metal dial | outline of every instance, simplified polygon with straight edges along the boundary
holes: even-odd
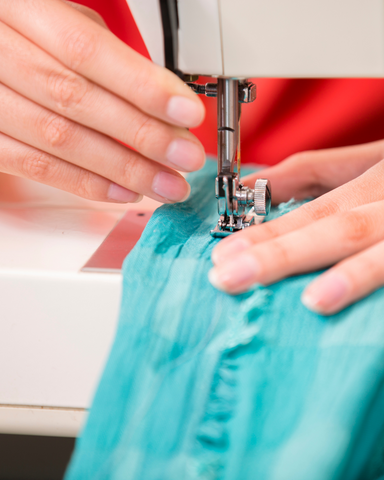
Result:
[[[269,214],[270,209],[271,205],[271,185],[269,179],[257,179],[255,183],[254,192],[254,210],[257,215],[261,215],[265,216]]]

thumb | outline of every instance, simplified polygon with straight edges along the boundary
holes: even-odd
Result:
[[[303,161],[301,153],[288,158],[280,163],[274,166],[260,170],[243,178],[242,183],[250,188],[254,188],[255,181],[259,178],[265,178],[270,180],[272,189],[272,200],[273,204],[277,204],[288,201],[292,198],[299,200],[311,197],[316,197],[327,191],[325,188],[321,189],[314,173],[313,162],[307,161]]]
[[[256,178],[269,178],[272,188],[272,199],[274,204],[285,202],[293,198],[300,200],[311,197],[317,197],[361,175],[367,170],[384,158],[384,140],[356,146],[303,152],[292,155],[275,166],[261,170],[244,178],[242,182],[253,189]]]

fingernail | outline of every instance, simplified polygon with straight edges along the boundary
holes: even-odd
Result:
[[[210,282],[216,288],[231,293],[237,293],[245,291],[255,283],[257,282],[257,278],[261,270],[260,265],[256,258],[250,255],[242,255],[237,258],[214,268],[209,271],[208,277]]]
[[[167,172],[161,171],[155,177],[153,181],[152,188],[153,192],[160,196],[173,202],[180,202],[185,200],[188,198],[190,191],[190,186],[184,179],[172,174]]]
[[[244,251],[253,245],[247,239],[243,238],[237,238],[236,234],[220,242],[214,249],[212,253],[212,259],[213,263],[218,264],[223,262],[227,258],[237,254]]]
[[[188,171],[192,171],[197,170],[203,167],[205,158],[205,154],[203,148],[193,142],[181,138],[171,141],[166,152],[166,157],[168,161],[178,168]]]
[[[348,290],[348,286],[347,279],[341,274],[334,272],[323,274],[323,275],[309,285],[302,295],[302,303],[310,310],[321,313],[327,313],[335,310],[340,305],[347,294]]]
[[[190,127],[194,127],[199,125],[202,121],[204,117],[204,108],[202,104],[182,96],[173,96],[168,103],[166,112],[169,118],[175,122],[183,126]]]
[[[139,202],[142,198],[142,196],[119,185],[114,183],[112,183],[109,188],[107,194],[108,199],[116,202],[123,203],[135,203]]]

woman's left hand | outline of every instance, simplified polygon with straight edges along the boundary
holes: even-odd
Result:
[[[275,220],[255,226],[226,238],[215,247],[212,256],[214,266],[209,275],[211,283],[218,288],[232,294],[244,292],[255,284],[270,284],[289,276],[333,266],[311,283],[303,293],[302,300],[307,307],[322,314],[333,314],[384,285],[384,159],[384,140],[364,145],[329,150],[306,152],[294,155],[278,165],[244,178],[245,185],[253,186],[256,178],[268,178],[272,184],[274,204],[294,198],[298,200],[313,197],[318,198]]]

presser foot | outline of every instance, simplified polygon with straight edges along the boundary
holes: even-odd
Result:
[[[259,224],[263,222],[265,217],[264,216],[246,215],[230,218],[231,217],[224,218],[224,215],[222,215],[219,220],[216,226],[210,233],[213,237],[217,238],[221,238],[225,237],[249,227],[253,225]]]

